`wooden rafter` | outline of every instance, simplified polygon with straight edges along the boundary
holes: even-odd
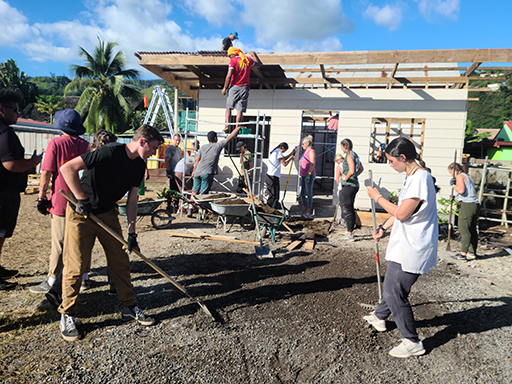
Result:
[[[392,85],[394,77],[395,77],[399,64],[400,63],[395,63],[391,73],[390,76],[389,84],[388,85],[388,89],[390,89]]]

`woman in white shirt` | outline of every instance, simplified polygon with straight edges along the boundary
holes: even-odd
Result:
[[[269,157],[267,175],[265,182],[268,193],[267,205],[272,208],[279,209],[280,184],[281,166],[282,165],[286,167],[289,163],[295,159],[296,148],[289,154],[285,156],[282,154],[289,148],[288,143],[282,142],[272,151]]]
[[[374,312],[363,318],[378,331],[386,331],[385,319],[392,314],[398,329],[404,338],[401,344],[388,352],[395,357],[410,357],[424,354],[425,350],[418,336],[413,313],[408,297],[412,286],[417,279],[437,264],[438,226],[436,199],[437,188],[435,182],[424,162],[420,159],[412,142],[404,138],[396,138],[386,147],[385,154],[390,165],[395,171],[406,174],[397,206],[384,198],[374,186],[367,186],[368,195],[392,216],[379,226],[373,236],[377,242],[388,228],[392,229],[386,255],[388,263],[384,284],[384,293],[381,301],[377,306]]]

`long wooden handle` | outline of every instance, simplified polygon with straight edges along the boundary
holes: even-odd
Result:
[[[211,313],[203,302],[189,294],[184,287],[169,276],[159,267],[146,257],[139,251],[133,249],[132,251],[143,260],[164,277],[183,293],[188,297],[193,300],[210,316],[215,320],[216,320],[212,313]],[[128,243],[120,236],[93,214],[91,213],[88,217],[90,218],[97,224],[122,244],[127,247]],[[77,205],[77,200],[62,190],[58,191],[72,204]]]
[[[169,232],[165,232],[164,234],[175,237],[194,238],[198,239],[215,240],[221,241],[232,242],[248,244],[255,245],[259,245],[259,242],[248,241],[233,239],[218,237],[210,236],[208,235],[202,236],[190,234],[173,233]]]

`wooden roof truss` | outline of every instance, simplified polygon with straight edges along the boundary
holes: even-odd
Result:
[[[502,75],[489,78],[495,81],[503,81],[512,74],[512,67],[482,66],[494,63],[512,63],[512,49],[464,49],[458,50],[384,51],[301,53],[273,54],[257,54],[263,65],[258,68],[253,68],[251,76],[251,88],[280,89],[380,88],[387,89],[420,88],[451,88],[456,89],[469,88],[469,82],[475,80],[488,80],[484,77],[474,76],[477,70],[499,71]],[[135,52],[140,65],[192,97],[197,98],[197,89],[221,89],[224,83],[229,59],[224,52],[214,51],[193,53],[171,52]]]

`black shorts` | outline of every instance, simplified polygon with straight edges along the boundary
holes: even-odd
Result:
[[[16,225],[20,204],[20,193],[7,189],[0,189],[0,236],[5,238],[12,237],[13,232]]]

